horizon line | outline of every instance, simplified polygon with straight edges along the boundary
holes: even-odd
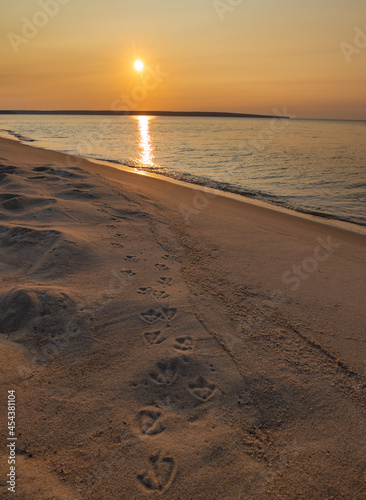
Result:
[[[214,111],[169,111],[153,110],[149,111],[143,110],[144,111],[134,110],[119,111],[105,110],[0,110],[0,114],[35,114],[78,115],[112,115],[121,116],[125,115],[130,116],[139,116],[143,115],[152,116],[168,116],[207,117],[221,117],[244,118],[266,118],[289,119],[291,118],[287,116],[273,115],[269,115],[249,113],[224,112]]]
[[[307,120],[324,121],[336,121],[365,122],[366,118],[337,118],[291,117],[283,115],[272,115],[249,113],[210,111],[173,111],[151,110],[145,110],[141,111],[137,110],[115,111],[109,110],[76,110],[64,109],[42,110],[24,110],[4,109],[0,111],[0,115],[19,114],[29,115],[33,114],[38,115],[63,115],[96,116],[100,115],[111,116],[140,116],[138,115],[150,116],[205,117],[240,118],[275,119]]]

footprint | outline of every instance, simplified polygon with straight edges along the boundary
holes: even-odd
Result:
[[[158,299],[162,299],[170,297],[170,294],[169,294],[164,291],[154,290],[152,294],[153,294],[154,297]]]
[[[163,319],[170,321],[173,319],[174,319],[177,314],[177,309],[175,308],[171,308],[163,306],[162,309],[162,313]]]
[[[150,377],[152,381],[156,384],[161,385],[170,385],[174,382],[177,377],[178,373],[178,360],[176,359],[165,361],[161,361],[156,364],[155,370],[150,373]]]
[[[121,276],[127,277],[131,277],[136,275],[136,273],[131,270],[123,270],[119,272],[123,275]]]
[[[206,401],[212,398],[218,388],[213,384],[209,382],[203,377],[199,377],[188,385],[188,390],[194,397],[203,401]]]
[[[105,227],[109,229],[117,229],[117,226],[113,225],[106,225]]]
[[[165,427],[163,421],[163,413],[157,409],[148,409],[144,410],[141,410],[138,415],[138,418],[142,434],[152,436],[159,434],[165,430]]]
[[[152,294],[150,293],[154,290],[150,287],[142,287],[138,289],[137,293],[140,294]]]
[[[124,245],[123,245],[119,243],[112,242],[111,245],[112,246],[116,248],[124,248]]]
[[[137,256],[131,255],[129,255],[124,258],[125,261],[134,262],[138,262],[139,258]]]
[[[174,340],[173,348],[176,350],[181,351],[192,351],[194,348],[194,343],[192,338],[187,336],[185,337],[179,337]]]
[[[156,331],[152,332],[145,332],[143,335],[144,340],[147,344],[152,345],[157,345],[163,343],[166,339],[167,338],[163,336],[161,331]]]
[[[116,233],[114,236],[114,237],[122,239],[125,239],[127,236],[124,234],[120,233]]]
[[[160,452],[155,455],[150,456],[147,470],[142,474],[138,475],[137,478],[141,484],[148,492],[152,492],[156,491],[161,493],[167,490],[171,485],[174,479],[176,472],[176,464],[174,459],[164,455]]]
[[[140,314],[141,319],[146,322],[151,323],[153,323],[161,319],[162,314],[161,312],[154,309],[149,309],[149,310]]]
[[[157,264],[154,266],[156,270],[163,271],[167,270],[170,268],[164,264]]]
[[[163,256],[162,255],[162,259],[167,260],[171,257],[169,256],[171,255],[167,254]]]
[[[165,277],[161,277],[157,282],[164,285],[171,286],[173,282],[173,279],[171,278]]]

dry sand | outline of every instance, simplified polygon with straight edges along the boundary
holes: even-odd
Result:
[[[0,332],[1,405],[5,410],[8,390],[15,389],[17,398],[16,429],[16,493],[7,493],[7,428],[5,411],[1,418],[0,462],[1,498],[30,499],[259,499],[366,499],[365,385],[366,351],[364,294],[365,272],[365,235],[309,217],[301,217],[185,186],[84,161],[75,166],[63,155],[0,139],[0,253],[1,257]]]

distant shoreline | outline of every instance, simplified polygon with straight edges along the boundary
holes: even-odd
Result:
[[[130,116],[139,116],[143,115],[154,116],[181,117],[216,117],[239,118],[280,119],[291,119],[287,116],[265,115],[239,113],[221,112],[181,111],[113,111],[103,110],[99,111],[87,110],[0,110],[1,115],[17,114],[28,115],[69,115],[74,116],[78,115],[91,116],[93,115],[98,116],[114,116],[112,115],[121,116],[125,115]]]

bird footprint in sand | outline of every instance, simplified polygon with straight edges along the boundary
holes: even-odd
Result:
[[[146,332],[143,334],[143,338],[146,343],[150,345],[157,345],[163,343],[166,339],[167,338],[163,336],[161,331],[156,331],[152,332]]]
[[[131,277],[136,275],[136,273],[131,270],[123,270],[119,272],[123,275],[121,276],[127,277]]]
[[[146,294],[152,294],[155,298],[160,299],[162,299],[170,297],[170,294],[169,294],[163,290],[158,290],[154,289],[151,287],[142,287],[138,289],[137,293],[145,295]]]
[[[165,320],[170,321],[176,317],[177,313],[177,308],[163,307],[162,308],[161,310],[152,309],[152,308],[146,311],[141,313],[140,316],[142,320],[149,323],[153,323],[161,319],[161,320]]]
[[[168,307],[162,307],[162,313],[163,319],[170,321],[175,318],[175,317],[177,314],[177,310],[176,308]]]
[[[194,397],[203,401],[206,401],[212,398],[218,388],[213,384],[209,382],[203,377],[199,377],[188,385],[188,390]]]
[[[176,472],[176,466],[175,461],[172,457],[166,456],[160,452],[155,455],[150,456],[147,470],[144,473],[137,476],[138,480],[143,487],[150,492],[162,492],[168,489],[173,482]]]
[[[146,322],[151,323],[153,323],[161,319],[162,315],[161,311],[160,311],[153,309],[149,309],[149,310],[140,314],[141,319]]]
[[[156,270],[160,271],[164,271],[169,269],[169,267],[167,265],[163,264],[157,264],[154,266]]]
[[[161,284],[169,286],[171,286],[173,282],[173,279],[171,278],[166,277],[162,277],[158,280],[156,281],[160,284]]]
[[[151,294],[153,290],[153,288],[151,287],[142,287],[138,289],[137,293],[140,294]]]
[[[192,351],[194,348],[194,343],[192,338],[187,336],[188,337],[179,337],[174,340],[173,348],[179,351]]]
[[[165,361],[161,361],[157,363],[155,369],[150,373],[150,377],[152,381],[156,384],[161,385],[170,385],[174,382],[177,377],[178,373],[178,360],[176,359]]]
[[[132,255],[128,255],[123,259],[126,261],[132,262],[136,262],[140,259],[136,256]]]
[[[155,298],[160,299],[162,299],[170,297],[170,294],[169,294],[163,290],[153,290],[152,294]]]
[[[146,435],[151,436],[159,434],[165,430],[165,427],[163,421],[163,415],[161,411],[155,408],[153,409],[146,409],[139,412],[138,416],[141,432]]]

